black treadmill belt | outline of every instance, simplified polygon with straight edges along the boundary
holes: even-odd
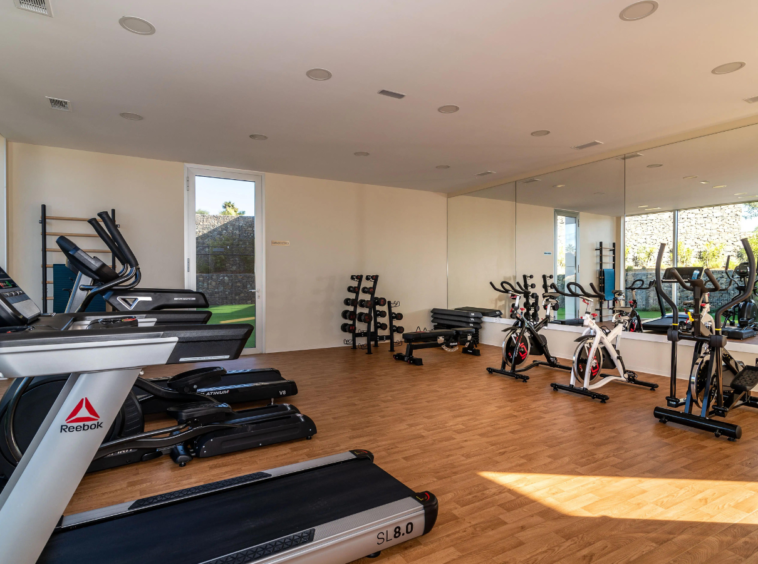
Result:
[[[412,496],[414,492],[367,459],[355,459],[347,462],[261,482],[99,523],[54,533],[37,564],[101,563],[116,564],[196,564],[282,537],[314,528],[322,524]]]

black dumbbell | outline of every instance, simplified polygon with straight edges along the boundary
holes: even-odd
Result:
[[[360,280],[362,278],[361,275],[351,275],[350,278],[351,280],[356,281]]]
[[[389,326],[385,323],[377,323],[376,325],[377,329],[382,330],[386,330],[388,327]]]
[[[350,333],[354,333],[356,330],[356,326],[351,324],[346,323],[341,325],[341,329],[343,332]]]
[[[374,281],[378,279],[378,275],[366,275],[365,278],[368,281]]]
[[[393,320],[397,320],[399,321],[403,319],[403,315],[404,314],[400,313],[393,312],[392,317]]]
[[[364,287],[361,291],[365,294],[369,294],[369,295],[373,294],[375,290],[374,289],[373,287]]]
[[[347,306],[354,307],[356,304],[356,300],[352,298],[346,298],[343,302],[344,305]]]
[[[372,308],[374,304],[372,300],[368,300],[362,299],[358,301],[358,303],[359,307],[364,308],[368,308],[368,309]]]
[[[359,292],[359,288],[356,286],[348,286],[347,289],[348,292],[357,294]]]
[[[379,310],[376,312],[376,316],[379,318],[384,318],[387,316],[387,312],[383,310]]]
[[[372,317],[370,314],[366,313],[359,313],[357,318],[359,322],[364,323],[369,323],[372,321]]]
[[[396,333],[400,334],[404,333],[404,327],[400,326],[395,326],[393,325],[392,329],[394,333]]]
[[[357,318],[355,312],[348,310],[343,310],[341,314],[343,319],[351,321],[353,321]]]
[[[377,306],[383,307],[386,306],[387,302],[386,298],[379,297],[375,297],[374,300]]]

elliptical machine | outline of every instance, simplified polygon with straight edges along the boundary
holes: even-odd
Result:
[[[108,213],[103,211],[97,214],[105,227],[105,231],[96,218],[91,218],[88,222],[121,264],[121,269],[118,273],[98,258],[90,256],[65,236],[60,236],[56,241],[71,267],[77,274],[65,312],[70,313],[85,311],[95,296],[102,295],[105,301],[116,311],[147,311],[184,308],[208,308],[209,304],[204,294],[193,290],[177,289],[156,289],[136,288],[141,280],[141,272],[136,257],[131,265],[127,257],[134,255],[113,219]]]
[[[591,311],[594,300],[604,300],[605,296],[598,291],[594,284],[590,283],[591,292],[587,292],[578,282],[569,282],[566,287],[569,293],[561,292],[554,283],[550,286],[557,292],[567,297],[581,298],[587,307],[584,317],[585,329],[581,337],[575,340],[578,344],[573,357],[570,385],[551,383],[553,390],[561,390],[596,399],[604,403],[608,400],[610,396],[593,391],[613,381],[636,385],[655,390],[659,384],[646,382],[638,379],[636,373],[626,369],[623,359],[618,349],[620,337],[628,325],[632,307],[614,305],[624,296],[621,290],[614,291],[613,329],[609,331],[595,322],[596,313]],[[615,369],[618,374],[601,374],[603,368]]]
[[[523,373],[537,366],[567,370],[571,370],[570,366],[561,365],[550,352],[546,337],[538,332],[550,323],[558,309],[558,293],[548,292],[548,279],[553,279],[552,275],[543,275],[543,290],[541,308],[545,310],[545,314],[543,318],[534,323],[526,308],[523,312],[518,307],[513,312],[513,316],[516,321],[515,325],[509,327],[503,330],[505,334],[502,346],[502,360],[500,369],[487,367],[487,372],[491,374],[496,373],[526,382],[530,377]],[[528,285],[522,286],[517,284],[518,288],[509,282],[503,281],[499,290],[491,281],[490,284],[495,291],[509,295],[517,304],[520,295],[524,295],[527,300],[531,291]],[[545,356],[545,361],[535,361],[523,368],[516,368],[524,363],[530,354],[541,355]],[[524,276],[525,283],[528,277]]]
[[[707,323],[702,322],[701,299],[705,293],[725,291],[708,268],[700,269],[696,267],[669,267],[661,277],[661,266],[666,245],[661,243],[656,264],[656,284],[659,293],[672,309],[675,319],[679,318],[676,302],[663,292],[662,283],[677,282],[684,290],[693,292],[694,316],[691,335],[680,330],[679,324],[673,324],[666,335],[671,344],[670,393],[666,398],[668,407],[656,407],[653,414],[661,423],[673,422],[714,433],[715,437],[726,436],[731,442],[742,437],[741,426],[714,419],[714,416],[725,417],[731,409],[743,406],[758,408],[758,401],[750,395],[758,383],[758,367],[746,366],[732,357],[725,348],[729,340],[722,330],[722,319],[724,312],[751,298],[756,278],[755,258],[748,240],[744,237],[741,241],[748,258],[748,272],[747,281],[739,295],[719,308],[712,319],[713,328]],[[691,341],[695,343],[687,392],[684,398],[677,397],[677,345],[678,341]],[[676,411],[680,407],[684,407],[684,411]]]
[[[756,326],[756,305],[752,296],[758,296],[758,291],[753,285],[752,294],[750,298],[728,309],[724,315],[724,332],[728,338],[740,340],[748,339],[757,335]],[[748,287],[749,273],[749,262],[743,262],[738,265],[731,274],[726,269],[726,274],[735,285],[740,293],[744,293]]]

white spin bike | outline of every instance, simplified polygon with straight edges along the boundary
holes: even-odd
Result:
[[[593,391],[611,382],[616,381],[640,386],[655,390],[659,384],[640,381],[635,373],[626,369],[621,355],[618,349],[620,336],[626,330],[631,317],[632,307],[614,305],[612,321],[614,326],[611,330],[597,324],[595,320],[597,314],[592,312],[594,300],[605,301],[605,296],[590,282],[592,293],[588,292],[577,282],[569,282],[566,287],[567,292],[560,291],[553,283],[553,290],[567,297],[579,298],[588,306],[584,315],[584,332],[576,341],[578,345],[573,356],[570,385],[551,383],[553,390],[561,390],[597,399],[604,403],[609,399],[608,395]],[[620,303],[623,298],[623,292],[617,289],[614,293],[614,303]],[[601,369],[615,369],[618,374],[603,374]]]

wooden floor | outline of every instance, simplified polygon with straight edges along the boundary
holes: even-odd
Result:
[[[315,420],[319,431],[313,440],[279,445],[213,459],[197,460],[180,469],[167,457],[86,477],[67,511],[75,512],[357,448],[371,449],[377,463],[413,489],[434,491],[440,502],[439,519],[431,534],[383,552],[381,559],[360,562],[409,563],[709,563],[758,562],[758,414],[736,411],[732,420],[743,425],[744,438],[734,444],[705,433],[659,423],[651,416],[654,406],[664,403],[667,379],[648,377],[662,385],[658,392],[612,383],[603,389],[612,399],[606,404],[550,390],[550,381],[567,382],[567,373],[535,368],[527,384],[486,373],[485,368],[499,364],[499,348],[483,346],[480,358],[435,349],[422,351],[423,368],[394,361],[385,346],[372,356],[345,348],[244,357],[227,367],[275,367],[297,382],[301,393],[291,401]],[[148,376],[179,372],[187,365],[148,370]]]

